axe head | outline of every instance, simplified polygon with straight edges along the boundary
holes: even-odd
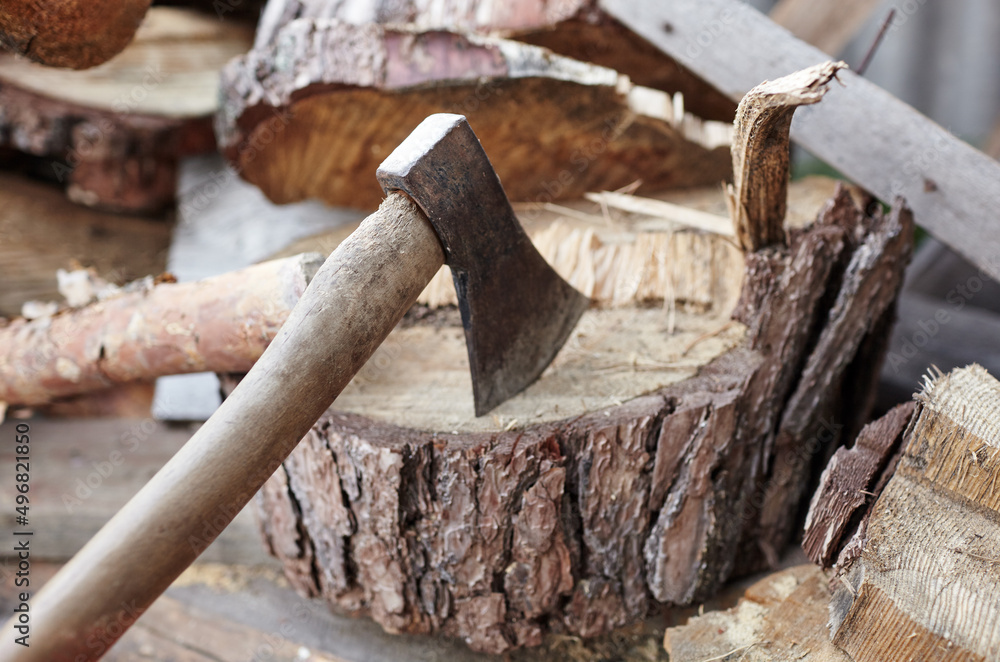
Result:
[[[533,382],[553,360],[590,301],[567,283],[543,259],[519,224],[498,178],[476,135],[462,115],[436,114],[426,118],[380,166],[376,175],[385,193],[403,192],[419,206],[432,224],[444,248],[446,263],[451,267],[467,343],[477,417],[483,415]]]

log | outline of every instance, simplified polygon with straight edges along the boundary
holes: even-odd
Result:
[[[224,99],[217,125],[220,147],[242,176],[279,204],[314,197],[335,205],[374,207],[383,195],[371,173],[423,117],[439,111],[465,114],[482,142],[512,201],[545,201],[580,198],[587,191],[624,187],[641,177],[643,190],[715,184],[729,177],[729,125],[705,121],[675,109],[671,96],[661,91],[636,86],[615,71],[558,56],[537,47],[494,38],[373,25],[357,26],[330,20],[298,19],[283,26],[273,42],[257,47],[225,68],[222,82]]]
[[[912,225],[905,207],[867,216],[842,189],[809,228],[788,231],[788,242],[747,254],[742,294],[727,327],[729,311],[716,304],[698,313],[669,298],[588,310],[566,348],[537,383],[484,418],[473,417],[458,316],[448,308],[421,307],[410,314],[257,496],[264,538],[294,587],[345,608],[368,614],[390,632],[439,633],[464,639],[473,649],[492,652],[538,643],[546,631],[590,637],[641,619],[656,603],[691,604],[709,595],[735,573],[761,567],[792,536],[799,496],[807,489],[809,463],[844,431],[858,428],[865,411],[841,390],[846,381],[868,391],[881,346],[870,338],[885,331],[884,323],[909,253]],[[633,226],[623,225],[619,242],[646,242]],[[671,307],[677,333],[666,332]],[[678,361],[689,344],[697,351]],[[676,228],[676,236],[701,232]]]
[[[118,384],[152,380],[159,376],[204,371],[247,372],[273,338],[323,260],[313,253],[266,263],[193,283],[138,281],[94,303],[32,320],[17,318],[0,329],[0,401],[10,405],[41,405],[69,396],[102,390]]]
[[[8,50],[50,66],[84,69],[98,65],[121,52],[132,39],[152,0],[102,1],[75,0],[68,2],[32,2],[28,0],[12,0],[5,3],[4,11],[0,16],[0,43]]]
[[[687,624],[667,629],[664,645],[672,662],[700,662],[730,660],[745,662],[782,662],[790,659],[799,662],[851,662],[850,658],[830,642],[826,626],[828,607],[831,594],[826,577],[820,569],[811,565],[801,565],[766,576],[750,587],[736,607],[725,611],[709,612],[691,619]]]
[[[326,0],[270,0],[261,18],[255,43],[258,47],[275,42],[279,31],[284,25],[297,18],[336,19],[361,25],[372,22],[389,25],[408,24],[419,30],[452,30],[498,36],[546,48],[559,55],[609,68],[628,76],[635,84],[682,95],[685,108],[702,119],[731,122],[735,115],[736,104],[669,56],[665,55],[610,16],[599,3],[582,0],[566,0],[556,3],[539,0],[523,0],[515,4],[494,1],[478,2],[466,0],[444,4],[421,0],[392,1],[352,0],[337,3]]]
[[[871,510],[857,551],[842,562],[831,605],[830,620],[833,642],[858,662],[892,659],[991,660],[1000,657],[1000,580],[997,551],[1000,547],[1000,492],[996,489],[1000,468],[1000,426],[996,417],[1000,406],[1000,383],[977,364],[948,373],[929,375],[916,399],[916,409],[902,439],[902,451],[893,474]]]
[[[39,174],[64,185],[71,200],[84,205],[112,211],[157,213],[174,202],[178,158],[215,149],[210,117],[216,109],[219,69],[232,57],[246,51],[252,37],[247,27],[180,9],[155,7],[148,13],[134,40],[116,59],[84,72],[52,69],[5,54],[0,59],[0,146],[41,159],[33,165]]]

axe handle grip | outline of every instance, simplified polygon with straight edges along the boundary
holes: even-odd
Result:
[[[439,239],[420,209],[406,197],[395,192],[327,259],[268,348],[233,393],[185,445],[30,602],[30,648],[14,644],[16,619],[8,621],[0,634],[0,659],[7,661],[59,662],[97,659],[223,530],[283,461],[392,330],[445,260]]]

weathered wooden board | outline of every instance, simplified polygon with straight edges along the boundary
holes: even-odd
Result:
[[[883,4],[882,0],[780,0],[769,13],[770,18],[778,24],[787,29],[800,39],[831,55],[838,55],[874,11]]]
[[[915,221],[993,277],[1000,278],[1000,235],[995,214],[1000,205],[1000,164],[964,142],[874,84],[848,71],[838,75],[843,85],[834,85],[822,104],[799,110],[792,123],[792,139],[887,203],[902,195],[914,209]],[[799,40],[746,3],[735,0],[681,0],[657,3],[637,3],[626,0],[601,0],[605,11],[736,101],[757,84],[827,60],[827,54]]]
[[[63,562],[75,554],[145,483],[193,434],[190,426],[171,427],[148,418],[140,419],[80,420],[57,421],[40,419],[29,419],[31,441],[29,522],[34,534],[32,541],[32,558]],[[240,563],[268,563],[269,559],[262,548],[252,513],[245,509],[205,553],[201,560]],[[15,528],[14,431],[18,420],[10,419],[0,426],[0,456],[0,466],[4,466],[4,479],[0,484],[0,523],[4,548],[13,546],[12,532]]]

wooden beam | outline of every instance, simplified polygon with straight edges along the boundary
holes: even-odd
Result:
[[[26,421],[30,427],[31,469],[29,522],[33,533],[32,560],[67,561],[176,453],[192,434],[192,427],[169,426],[149,418],[51,421],[35,419]],[[272,563],[262,548],[252,513],[248,510],[239,514],[201,557],[201,561],[258,564]],[[16,484],[13,480],[15,445],[9,442],[0,446],[0,463],[9,468],[11,479],[0,484],[0,503],[11,505],[0,516],[0,526],[4,532],[0,537],[4,549],[13,549],[14,541]],[[14,440],[16,425],[25,421],[9,420],[0,426],[0,438]],[[0,561],[0,579],[11,568]]]
[[[791,136],[803,147],[886,202],[902,195],[913,209],[917,223],[993,277],[1000,280],[1000,236],[995,218],[1000,205],[1000,164],[959,139],[888,92],[848,71],[838,74],[842,85],[835,85],[821,104],[801,109],[792,121]],[[735,100],[762,81],[782,76],[829,59],[824,52],[799,40],[747,4],[733,0],[681,0],[659,3],[636,3],[625,0],[602,0],[602,7],[612,16]]]

